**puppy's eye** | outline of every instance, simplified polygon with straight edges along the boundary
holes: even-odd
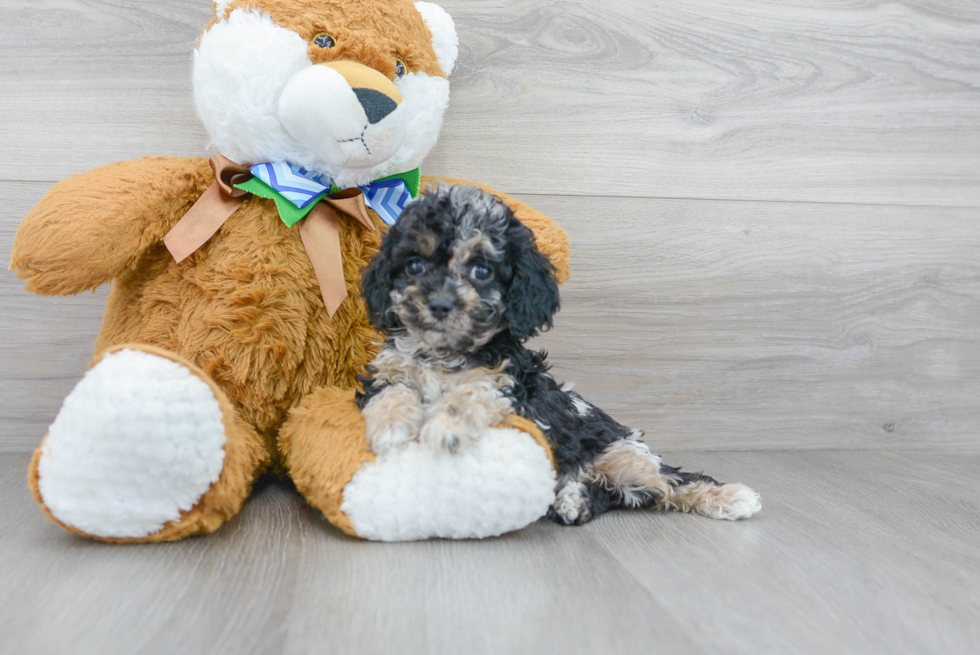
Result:
[[[328,34],[324,33],[321,33],[314,38],[314,44],[322,48],[332,48],[337,44],[334,38]]]
[[[407,72],[405,65],[402,61],[398,60],[396,64],[395,70],[397,78],[402,78]]]
[[[426,272],[426,267],[425,263],[420,260],[416,259],[409,262],[406,267],[406,272],[411,276],[420,276]]]
[[[477,264],[470,269],[469,276],[472,280],[484,282],[490,280],[493,276],[493,271],[488,267],[483,265]]]

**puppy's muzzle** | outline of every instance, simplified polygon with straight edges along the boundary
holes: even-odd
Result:
[[[455,308],[456,303],[454,298],[447,295],[438,295],[429,298],[427,304],[427,308],[432,316],[436,319],[441,320],[447,317]]]

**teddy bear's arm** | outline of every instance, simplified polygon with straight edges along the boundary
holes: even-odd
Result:
[[[69,295],[94,288],[117,277],[131,267],[148,248],[161,242],[164,236],[214,180],[206,159],[156,157],[112,164],[72,177],[53,186],[23,220],[14,239],[10,267],[23,279],[28,290],[41,295]]]
[[[423,176],[422,187],[438,182],[444,182],[450,184],[467,184],[477,187],[495,195],[508,205],[518,219],[534,232],[537,245],[541,252],[546,255],[555,267],[559,283],[565,282],[570,276],[569,256],[570,250],[567,234],[554,220],[523,202],[479,183],[453,178]]]

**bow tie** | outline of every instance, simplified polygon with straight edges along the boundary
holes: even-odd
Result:
[[[247,169],[218,154],[209,160],[216,180],[164,238],[164,243],[178,263],[201,247],[243,203],[246,195],[250,194],[273,200],[284,223],[290,227],[301,221],[299,228],[301,237],[315,273],[325,305],[331,318],[348,294],[344,277],[338,218],[340,213],[351,216],[370,232],[376,229],[366,210],[366,205],[375,210],[386,224],[394,224],[407,203],[418,193],[420,178],[419,170],[381,179],[364,186],[340,190],[328,179],[311,173],[300,167],[283,162],[259,164]]]
[[[300,212],[318,201],[332,190],[340,191],[331,179],[288,162],[271,162],[251,166],[249,170],[255,176],[252,181],[239,187],[264,197],[263,189],[257,187],[256,179],[273,190]],[[378,214],[387,225],[394,225],[404,208],[418,193],[420,178],[419,168],[405,173],[383,178],[359,187],[363,194],[366,204]],[[288,225],[287,215],[297,214],[290,207],[280,208],[280,214]]]

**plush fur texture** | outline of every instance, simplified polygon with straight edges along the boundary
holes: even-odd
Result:
[[[453,20],[447,12],[435,3],[423,1],[418,1],[414,3],[433,35],[433,48],[437,55],[440,66],[447,76],[454,70],[458,54],[459,41]]]
[[[304,398],[292,412],[280,431],[278,444],[291,477],[298,490],[315,507],[321,510],[332,523],[349,535],[359,536],[348,516],[341,511],[345,486],[362,466],[375,461],[375,454],[370,450],[365,437],[363,417],[353,402],[355,390],[332,387],[317,390]]]
[[[120,351],[140,352],[171,360],[205,383],[209,387],[221,410],[224,432],[224,460],[220,476],[189,511],[180,510],[180,518],[166,522],[158,531],[137,537],[94,535],[56,517],[43,499],[41,491],[40,464],[46,452],[49,437],[45,437],[41,445],[35,452],[29,468],[28,483],[34,497],[48,517],[73,534],[96,537],[100,540],[119,543],[172,541],[196,534],[211,532],[238,512],[252,486],[255,471],[263,470],[269,461],[269,454],[252,428],[244,423],[222,389],[199,368],[184,358],[152,346],[132,344],[124,344],[108,350],[92,362],[93,369],[106,357]],[[139,432],[129,435],[138,451],[141,442]],[[114,511],[121,514],[117,506]]]
[[[408,0],[264,0],[237,0],[219,8],[219,14],[201,37],[195,54],[194,83],[196,106],[218,152],[241,164],[285,160],[331,177],[341,188],[367,183],[375,179],[417,168],[436,142],[449,98],[449,84],[440,61],[451,67],[455,58],[456,33],[448,15],[427,5],[420,7],[435,25],[441,60],[423,14]],[[353,63],[384,75],[403,98],[396,109],[375,124],[369,121],[344,77],[326,66],[336,62]],[[315,43],[318,35],[328,35],[334,44],[326,48]],[[398,75],[399,61],[404,67],[404,74]]]
[[[471,447],[456,455],[428,449],[417,442],[379,456],[377,460],[360,468],[345,488],[342,510],[351,520],[359,535],[375,540],[394,541],[425,539],[435,537],[461,539],[492,537],[521,528],[544,516],[554,501],[555,474],[546,451],[525,433],[519,430],[491,428]]]
[[[359,294],[360,270],[377,250],[384,223],[371,212],[378,230],[370,233],[352,219],[340,222],[348,296],[331,321],[325,312],[316,280],[298,234],[283,225],[272,201],[251,197],[206,245],[177,265],[162,246],[162,237],[212,181],[205,159],[156,158],[116,164],[81,175],[56,185],[25,219],[16,236],[11,265],[35,294],[62,295],[77,293],[115,279],[95,351],[99,354],[121,343],[159,348],[169,357],[192,362],[228,396],[237,418],[249,428],[239,437],[266,455],[240,461],[245,468],[230,475],[252,479],[270,462],[281,472],[276,434],[291,409],[317,389],[353,389],[366,363],[374,356],[376,335]],[[567,266],[568,248],[562,231],[542,215],[512,201],[555,247],[556,264]],[[305,456],[329,458],[336,449],[345,450],[316,432],[311,447],[324,450],[323,456],[306,452]],[[196,528],[213,530],[230,515],[223,505]],[[248,493],[249,485],[238,485],[236,511]],[[429,186],[436,180],[424,177],[423,184]],[[177,530],[174,539],[188,534]]]
[[[528,350],[523,342],[551,325],[560,302],[552,263],[536,248],[533,233],[515,217],[506,204],[473,186],[440,187],[411,204],[387,236],[364,276],[363,291],[373,323],[386,332],[386,343],[368,369],[358,401],[366,420],[366,433],[373,450],[384,456],[407,448],[462,453],[475,446],[502,417],[513,412],[535,421],[552,444],[560,477],[551,517],[564,524],[580,524],[613,507],[646,507],[697,512],[713,518],[742,519],[759,510],[758,495],[742,485],[722,484],[707,475],[687,473],[666,465],[640,441],[642,433],[624,426],[549,376],[545,353]]]
[[[180,520],[181,511],[189,511],[218,478],[224,463],[225,432],[222,410],[209,385],[184,366],[172,360],[143,351],[124,349],[105,356],[71,392],[51,427],[38,464],[40,491],[54,517],[90,534],[106,537],[138,537],[161,530],[166,522]],[[140,434],[140,449],[134,450],[128,444],[135,434]]]
[[[344,275],[349,295],[332,318],[327,315],[313,271],[297,230],[284,226],[272,201],[251,196],[202,248],[178,264],[163,247],[163,237],[215,180],[203,158],[149,158],[102,167],[56,184],[25,218],[15,237],[10,263],[32,293],[67,296],[113,281],[95,358],[120,347],[150,352],[183,365],[211,387],[225,417],[225,462],[219,479],[182,518],[142,537],[99,536],[107,540],[161,541],[213,530],[240,508],[255,477],[271,465],[275,472],[293,475],[301,492],[331,519],[343,524],[339,491],[371,453],[363,449],[363,426],[351,398],[358,376],[376,352],[377,333],[358,294],[360,272],[377,250],[386,225],[371,211],[377,230],[369,231],[348,216],[339,219]],[[416,167],[435,142],[448,95],[448,82],[440,62],[453,59],[451,21],[439,19],[439,54],[421,11],[406,0],[237,0],[220,4],[217,15],[200,39],[195,66],[195,93],[201,115],[219,152],[246,162],[288,158],[295,163],[322,163],[313,170],[333,176],[341,186]],[[404,97],[398,109],[406,133],[392,158],[368,168],[332,168],[312,144],[299,142],[278,122],[279,92],[288,80],[311,67],[342,60],[384,76]],[[545,216],[510,198],[514,212],[532,228],[562,277],[568,276],[568,244],[564,231]],[[44,502],[37,455],[29,477],[38,502]],[[316,45],[316,36],[327,32],[336,42],[330,49]],[[142,436],[134,433],[128,447],[139,449]],[[122,405],[111,410],[123,415],[137,415]],[[399,79],[397,61],[407,67]],[[349,412],[333,411],[347,402]],[[423,189],[435,180],[423,177]]]

